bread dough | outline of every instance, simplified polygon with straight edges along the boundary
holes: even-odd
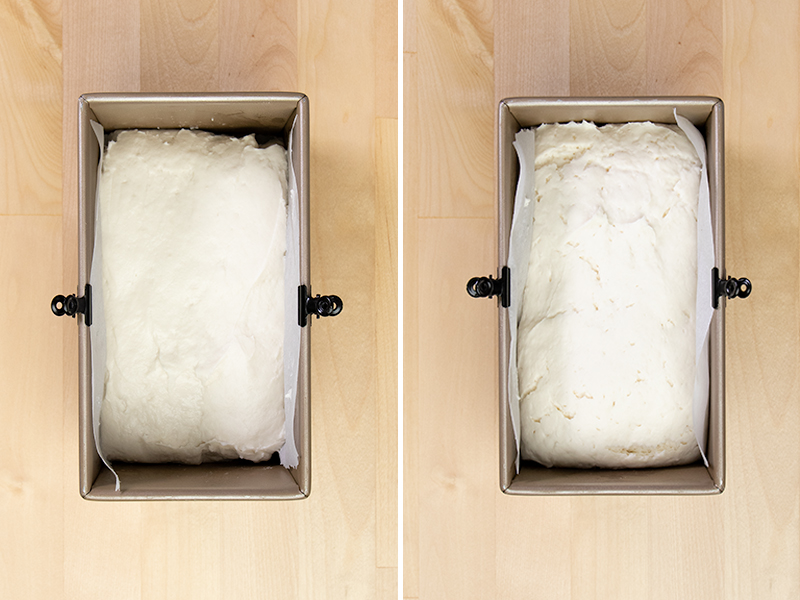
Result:
[[[237,138],[187,130],[123,130],[105,151],[98,191],[103,255],[102,271],[107,345],[107,365],[100,419],[101,445],[108,459],[138,462],[178,462],[196,464],[206,460],[234,459],[265,460],[284,443],[283,337],[284,333],[284,256],[285,250],[287,157],[282,146],[259,148],[253,135]]]
[[[522,457],[549,466],[588,468],[652,467],[690,463],[700,456],[692,424],[692,408],[695,377],[695,307],[697,280],[697,211],[701,165],[693,145],[677,127],[649,123],[597,126],[585,122],[541,126],[536,130],[535,201],[530,262],[518,329],[518,356]]]

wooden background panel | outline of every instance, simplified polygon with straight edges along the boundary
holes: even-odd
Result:
[[[587,1],[583,0],[571,0],[570,5],[570,87],[569,94],[577,96],[608,95],[630,96],[645,95],[647,54],[646,35],[647,29],[646,0],[619,2],[612,0]]]
[[[388,0],[379,19],[371,2],[245,1],[235,3],[146,0],[135,2],[4,0],[0,2],[0,78],[19,127],[36,135],[3,140],[3,163],[13,176],[3,179],[0,206],[0,274],[15,302],[0,298],[3,313],[0,411],[4,444],[0,460],[0,596],[11,598],[264,598],[396,598],[396,354],[396,211],[396,87],[390,72],[396,68],[396,25]],[[287,90],[307,92],[311,105],[312,277],[315,291],[341,294],[346,308],[338,319],[315,322],[313,329],[313,481],[311,498],[298,502],[95,503],[80,499],[78,488],[76,321],[54,318],[46,307],[54,293],[74,290],[77,283],[77,98],[82,92],[141,91]]]
[[[397,371],[398,349],[398,279],[389,277],[375,277],[375,301],[377,353],[382,359],[377,363],[378,397],[387,399],[378,403],[378,428],[377,451],[379,458],[376,470],[377,509],[376,514],[377,548],[377,567],[391,571],[385,575],[389,581],[392,574],[397,575],[398,555],[398,497],[397,464],[398,438]],[[396,119],[379,119],[376,135],[376,165],[388,175],[376,182],[376,199],[375,240],[384,247],[375,256],[376,273],[398,274],[398,213],[396,202],[398,183],[398,135]]]
[[[35,3],[0,3],[0,100],[4,108],[0,116],[0,129],[3,133],[0,144],[0,215],[60,215],[60,181],[61,159],[60,137],[61,95],[61,18],[59,1]]]
[[[215,91],[219,88],[220,34],[239,35],[236,29],[221,32],[219,27],[230,23],[220,23],[216,0],[179,0],[175,1],[141,0],[140,5],[141,14],[140,47],[141,91]]]
[[[373,9],[362,4],[308,2],[299,16],[299,86],[309,94],[311,106],[311,198],[311,275],[314,293],[336,293],[342,296],[345,310],[334,321],[313,323],[312,390],[317,390],[313,410],[313,491],[311,501],[317,503],[317,510],[304,515],[310,526],[321,531],[328,544],[314,549],[316,561],[325,567],[318,571],[327,586],[364,596],[375,593],[376,559],[374,534],[376,523],[375,465],[377,384],[376,371],[374,296],[375,256],[363,248],[375,248],[375,183],[373,178],[375,127],[374,79],[363,75],[375,71],[374,57],[362,50],[372,45]],[[314,584],[300,593],[303,598],[325,593]],[[328,31],[337,24],[348,25],[340,37]],[[370,568],[372,581],[358,575]]]
[[[0,377],[0,598],[25,597],[51,598],[60,596],[65,567],[62,561],[65,517],[61,508],[65,476],[61,447],[63,415],[60,325],[52,316],[47,306],[61,285],[61,155],[60,129],[61,111],[61,18],[59,2],[15,3],[0,3],[0,98],[4,109],[0,117],[0,252]]]
[[[798,260],[798,198],[800,194],[800,82],[800,5],[789,0],[766,7],[743,2],[725,4],[723,78],[727,128],[727,266],[730,273],[746,273],[759,293],[741,303],[729,303],[728,352],[729,490],[726,494],[725,556],[738,572],[726,582],[726,597],[758,597],[768,590],[775,597],[799,597],[800,520],[798,431],[800,424],[798,365],[800,361],[800,303],[797,296]]]
[[[436,90],[441,106],[458,103],[460,112],[479,114],[504,97],[534,95],[719,95],[726,105],[727,271],[736,276],[749,275],[756,289],[748,300],[728,303],[727,360],[728,489],[720,497],[662,498],[520,498],[498,492],[496,419],[488,419],[484,409],[496,406],[496,390],[484,386],[496,380],[495,349],[478,352],[463,339],[496,343],[495,305],[485,300],[449,319],[439,318],[441,309],[407,293],[405,303],[406,340],[419,336],[419,346],[406,346],[405,428],[406,480],[417,487],[406,490],[406,588],[406,598],[788,598],[800,595],[800,449],[797,442],[800,318],[797,297],[800,222],[798,215],[800,25],[796,1],[768,7],[741,1],[674,2],[534,1],[495,2],[491,20],[474,22],[487,29],[474,37],[493,40],[491,73],[475,69],[463,78],[460,65],[474,56],[451,50],[457,27],[424,41],[424,17],[443,9],[438,1],[415,0],[416,36],[406,39],[415,86],[405,88],[405,140],[420,151],[410,160],[426,166],[410,172],[406,162],[406,287],[430,285],[430,271],[436,269],[438,287],[461,294],[467,277],[494,271],[496,229],[484,211],[495,203],[494,171],[476,186],[471,201],[439,226],[441,234],[413,237],[414,230],[429,231],[427,208],[459,188],[447,177],[434,183],[418,175],[485,160],[493,149],[495,132],[472,131],[473,145],[459,144],[452,132],[442,131],[442,117],[419,111],[420,99]],[[494,563],[495,593],[463,587],[464,574],[486,573],[486,563]],[[436,433],[446,419],[473,436],[470,448],[436,447],[436,443],[458,443],[453,434]],[[471,385],[459,399],[470,411],[454,409],[452,397],[462,371]],[[442,471],[460,474],[449,487],[425,481]],[[439,336],[452,342],[447,356],[432,357]],[[494,85],[492,105],[469,91]],[[447,2],[449,12],[469,11],[472,2]],[[460,521],[468,521],[472,535],[448,533]],[[491,460],[472,460],[472,448],[485,448]],[[438,73],[459,74],[444,91]],[[494,524],[492,544],[479,534]],[[494,506],[485,506],[484,490],[492,490]],[[464,251],[464,239],[482,251]],[[437,265],[440,255],[449,257],[446,266]]]
[[[419,153],[421,159],[413,177],[420,179],[425,192],[414,201],[421,216],[431,217],[454,216],[472,216],[491,217],[494,211],[490,187],[493,171],[491,127],[494,117],[491,80],[492,66],[491,3],[480,0],[465,2],[417,2],[418,13],[413,25],[416,31],[417,63],[420,84],[414,90],[405,85],[409,105],[419,112],[421,128],[413,135],[408,136],[409,146]],[[444,148],[448,154],[438,155]]]
[[[63,550],[65,516],[62,511],[62,491],[66,486],[64,458],[61,452],[62,427],[60,326],[47,307],[52,296],[54,283],[60,280],[60,263],[52,258],[59,255],[61,240],[61,216],[0,215],[0,279],[3,289],[0,299],[0,402],[0,580],[0,598],[26,597],[59,598],[64,573]]]
[[[398,45],[398,2],[394,0],[375,0],[375,20],[374,31],[375,61],[377,65],[375,81],[376,115],[383,118],[397,119],[398,97],[398,70],[399,66]]]
[[[569,96],[570,84],[570,4],[561,0],[545,0],[536,2],[499,2],[495,7],[495,29],[504,33],[495,37],[494,54],[498,60],[494,72],[495,104],[504,98],[516,96]],[[515,60],[502,60],[506,56],[513,56]]]
[[[651,95],[706,95],[721,96],[723,92],[722,79],[723,3],[719,0],[696,2],[685,0],[667,3],[647,0],[647,23],[646,94]]]
[[[404,175],[408,173],[419,173],[420,164],[418,149],[409,133],[418,131],[419,115],[414,96],[406,91],[417,89],[417,62],[414,50],[415,32],[413,21],[415,14],[409,12],[409,4],[404,2],[403,83],[404,91],[403,198],[403,332],[403,381],[403,473],[403,593],[415,597],[419,595],[419,477],[421,464],[419,454],[419,341],[418,329],[419,315],[418,284],[420,259],[417,226],[419,213],[418,200],[421,188],[418,177]]]
[[[496,356],[496,343],[481,341],[482,333],[490,331],[495,316],[466,295],[464,285],[470,276],[470,263],[492,253],[493,242],[487,232],[491,225],[490,219],[421,219],[407,226],[417,226],[420,246],[427,250],[419,267],[419,284],[416,290],[419,306],[417,334],[419,341],[419,378],[420,401],[418,406],[419,432],[419,543],[423,553],[419,559],[419,597],[444,598],[490,598],[495,588],[495,569],[493,561],[484,559],[492,555],[495,545],[495,524],[491,516],[494,506],[494,488],[485,485],[476,473],[497,471],[495,462],[497,418],[494,405],[476,400],[491,396],[497,385],[496,377],[482,377],[482,370],[473,367]],[[458,577],[454,577],[442,564],[458,569]],[[448,285],[454,279],[464,282],[459,286]]]
[[[219,85],[221,91],[257,91],[269,88],[279,90],[297,90],[297,9],[296,0],[276,0],[272,2],[243,1],[237,2],[225,2],[218,6],[219,30],[234,33],[221,37],[219,45]]]

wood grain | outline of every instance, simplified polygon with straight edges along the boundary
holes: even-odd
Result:
[[[15,216],[1,215],[0,220],[0,279],[3,283],[3,292],[0,298],[0,328],[3,338],[0,348],[0,502],[0,598],[21,597],[54,598],[60,596],[65,567],[62,560],[66,518],[61,507],[63,489],[67,484],[61,447],[63,410],[61,403],[61,347],[58,339],[63,325],[54,319],[47,308],[54,284],[60,281],[61,218],[57,216]]]
[[[457,20],[441,20],[440,14],[469,14],[475,3],[414,0],[415,37],[407,37],[405,103],[405,370],[405,598],[573,598],[577,599],[678,598],[794,598],[800,594],[800,448],[797,444],[800,347],[800,315],[798,309],[800,154],[800,23],[796,1],[762,6],[743,1],[673,2],[573,0],[569,5],[542,0],[481,5],[485,19],[471,19],[473,39],[494,40],[480,69]],[[468,300],[462,288],[468,276],[495,272],[494,161],[491,171],[472,169],[473,194],[456,208],[441,201],[461,194],[462,180],[451,175],[491,159],[495,138],[482,121],[449,117],[493,111],[499,98],[518,95],[720,95],[726,105],[727,271],[752,278],[755,292],[747,301],[730,301],[727,310],[727,490],[719,497],[520,498],[502,495],[497,486],[496,361],[496,342],[495,303]],[[440,109],[429,113],[420,99],[434,96]],[[447,308],[423,291],[435,284]]]
[[[218,5],[219,29],[228,33],[219,39],[219,85],[221,91],[299,91],[297,77],[297,4],[295,0],[277,0],[273,2],[264,2],[260,0],[240,0],[236,2],[225,2]]]
[[[765,7],[738,1],[728,3],[725,10],[723,76],[727,125],[727,245],[729,273],[747,272],[760,292],[749,302],[730,304],[727,346],[730,399],[728,411],[730,476],[725,517],[725,557],[734,566],[726,584],[726,597],[754,597],[768,589],[774,598],[800,596],[799,560],[800,552],[799,518],[800,456],[797,432],[800,426],[798,365],[800,361],[800,314],[796,283],[798,279],[800,171],[800,84],[797,77],[800,72],[800,8],[796,2],[784,2]]]
[[[421,264],[417,293],[419,312],[416,334],[419,339],[419,466],[419,592],[421,598],[491,598],[496,591],[495,562],[485,559],[494,555],[496,546],[496,524],[492,517],[496,487],[477,473],[497,473],[497,410],[494,404],[482,400],[491,399],[497,386],[497,378],[474,366],[492,362],[498,348],[492,337],[495,314],[467,296],[464,287],[474,268],[489,270],[493,254],[492,219],[440,219],[418,219],[420,247],[426,250]]]
[[[406,87],[407,98],[406,105],[415,106],[420,115],[420,127],[411,138],[422,159],[413,175],[419,179],[424,192],[417,201],[421,215],[434,217],[476,215],[490,218],[494,211],[491,199],[493,174],[492,127],[494,116],[491,79],[492,60],[491,3],[478,0],[467,2],[419,2],[416,23],[417,62],[420,85],[413,89]],[[438,156],[442,149],[448,149],[448,154]],[[429,160],[436,155],[440,160]]]
[[[504,98],[532,96],[567,96],[570,90],[570,4],[561,0],[547,0],[535,2],[524,0],[513,0],[496,4],[494,18],[494,29],[504,34],[495,37],[494,53],[495,59],[494,78],[495,104]]]
[[[141,91],[155,92],[168,91],[213,91],[219,88],[219,54],[220,25],[216,0],[142,0],[140,38],[141,73],[140,78]],[[233,36],[237,30],[229,30]]]
[[[377,509],[376,514],[377,549],[376,564],[379,568],[397,569],[398,559],[397,549],[398,499],[396,459],[398,448],[397,420],[398,416],[397,394],[398,384],[398,280],[386,276],[375,278],[374,303],[376,326],[377,355],[382,358],[377,365],[378,398],[383,399],[378,405],[378,432],[376,452],[379,457],[376,474]],[[396,203],[398,184],[398,135],[396,119],[378,119],[376,134],[376,165],[382,175],[376,179],[376,201],[375,238],[376,242],[375,273],[398,274],[398,212]],[[391,595],[397,597],[396,584]]]
[[[341,293],[345,306],[342,314],[330,323],[313,323],[312,390],[317,390],[313,411],[313,449],[317,511],[308,514],[308,525],[320,532],[328,544],[313,549],[320,564],[325,564],[324,581],[309,589],[306,597],[333,592],[342,597],[349,593],[364,597],[376,594],[376,446],[378,390],[375,315],[373,311],[375,283],[375,134],[374,55],[363,52],[373,44],[373,7],[365,4],[304,2],[299,19],[299,54],[308,58],[299,65],[300,88],[308,91],[311,102],[311,161],[312,183],[311,271],[316,293]],[[343,27],[341,36],[331,35],[327,29],[338,22]]]
[[[571,0],[570,8],[570,96],[632,96],[645,95],[647,55],[647,24],[645,0],[622,2],[598,0],[593,1]]]
[[[651,95],[705,95],[720,96],[723,92],[722,80],[723,0],[700,2],[683,1],[666,3],[653,0],[648,0],[646,22],[646,94]]]
[[[396,354],[391,353],[396,334],[397,227],[396,160],[397,115],[391,99],[396,40],[388,14],[378,19],[372,2],[289,0],[236,2],[149,0],[136,2],[1,0],[0,5],[0,80],[9,112],[0,118],[8,134],[0,145],[6,176],[0,180],[0,276],[6,287],[0,310],[0,424],[0,598],[284,598],[288,599],[395,598],[397,589],[396,522]],[[81,499],[78,490],[77,394],[77,338],[74,320],[53,318],[46,306],[55,293],[74,291],[77,283],[77,99],[82,92],[139,91],[290,90],[308,93],[311,107],[312,281],[316,292],[340,293],[346,305],[342,316],[313,325],[313,481],[311,498],[297,502],[92,503]]]
[[[420,553],[419,504],[419,480],[421,464],[419,453],[419,338],[418,333],[419,311],[418,288],[420,261],[418,235],[419,197],[421,188],[418,177],[404,175],[419,172],[420,159],[416,143],[419,129],[419,112],[414,97],[408,90],[417,90],[418,74],[416,53],[405,50],[403,60],[404,77],[403,158],[404,184],[403,189],[403,313],[404,327],[402,332],[404,369],[402,374],[403,380],[403,461],[403,594],[412,597],[419,597],[419,557]],[[404,48],[408,48],[408,20],[404,16]]]
[[[5,109],[0,114],[0,129],[3,133],[0,143],[0,191],[0,215],[61,215],[60,200],[61,149],[60,144],[61,92],[61,19],[59,2],[26,2],[0,2],[0,101]]]
[[[375,39],[374,46],[376,51],[375,62],[377,66],[375,75],[376,116],[383,118],[398,119],[398,66],[399,62],[398,51],[398,4],[396,0],[375,0]]]

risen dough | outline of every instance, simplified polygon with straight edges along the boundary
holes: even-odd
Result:
[[[518,332],[518,363],[521,403],[521,455],[547,466],[620,468],[675,465],[696,461],[700,454],[692,426],[692,406],[695,375],[695,312],[697,256],[696,220],[701,164],[689,140],[677,127],[645,123],[603,126],[585,122],[542,126],[536,130],[535,200],[531,255]]]
[[[103,263],[102,267],[107,343],[107,367],[100,421],[101,444],[109,460],[197,463],[227,458],[268,459],[284,442],[283,354],[286,151],[278,145],[259,149],[253,135],[240,139],[187,130],[122,131],[105,153],[99,187]]]

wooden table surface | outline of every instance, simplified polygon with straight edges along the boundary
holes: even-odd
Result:
[[[800,410],[798,406],[800,225],[800,7],[797,0],[673,2],[529,1],[405,0],[404,362],[405,597],[412,598],[797,598],[800,594]],[[0,1],[0,94],[3,98],[0,191],[0,525],[0,598],[389,598],[395,596],[395,324],[396,6],[395,2],[280,0],[275,2],[6,0]],[[312,115],[312,274],[315,290],[343,291],[344,314],[313,329],[314,491],[307,501],[288,503],[90,503],[78,496],[76,335],[74,321],[52,317],[46,307],[53,294],[74,290],[77,281],[75,132],[77,96],[86,91],[300,90],[310,95]],[[513,498],[500,494],[497,481],[496,315],[493,303],[471,301],[462,290],[467,278],[495,270],[495,109],[499,98],[516,95],[615,95],[700,94],[722,96],[726,106],[727,271],[751,277],[755,291],[747,301],[731,302],[728,312],[728,488],[719,497],[609,498]]]
[[[297,0],[217,2],[210,0],[151,0],[110,2],[102,0],[0,0],[0,96],[2,100],[0,155],[0,436],[0,598],[97,598],[368,599],[397,597],[396,507],[397,121],[397,4],[392,0]],[[140,91],[303,91],[311,100],[312,280],[315,292],[340,294],[346,306],[339,318],[316,322],[312,330],[313,482],[310,499],[293,502],[201,502],[99,503],[82,500],[78,489],[77,332],[75,321],[50,315],[49,302],[54,294],[75,292],[77,285],[77,101],[81,92]]]
[[[404,520],[404,596],[423,599],[557,598],[562,599],[749,599],[800,598],[800,411],[798,379],[800,321],[798,311],[800,132],[800,9],[797,0],[748,1],[456,0],[406,0],[404,4]],[[726,106],[726,240],[728,273],[751,278],[755,290],[747,301],[729,301],[727,315],[727,490],[719,497],[510,497],[498,491],[496,303],[469,299],[463,288],[469,277],[496,272],[496,107],[499,100],[510,96],[687,95],[721,96]]]

